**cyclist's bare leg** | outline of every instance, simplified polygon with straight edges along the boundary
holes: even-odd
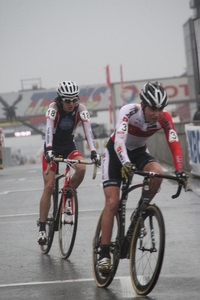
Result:
[[[86,166],[83,164],[76,164],[75,167],[75,172],[71,180],[72,181],[72,185],[76,190],[78,187],[82,182],[84,178],[86,170]],[[76,160],[76,159],[79,160],[83,160],[83,157],[81,156],[77,156],[73,158]]]
[[[101,224],[102,233],[101,240],[101,244],[107,245],[111,244],[110,243],[112,232],[114,217],[117,211],[119,203],[119,197],[120,191],[119,187],[114,186],[111,186],[104,188],[105,200],[105,206],[103,212]]]
[[[43,172],[44,187],[43,192],[40,201],[40,222],[46,222],[46,221],[50,207],[50,198],[53,192],[54,187],[55,173],[51,171],[50,170],[48,175],[47,176],[45,172]]]
[[[159,189],[163,179],[161,178],[151,178],[150,181],[150,190],[149,195],[150,201],[152,200],[158,191]],[[151,162],[147,164],[146,164],[143,170],[144,171],[149,171],[161,174],[163,174],[163,170],[160,164],[156,162]]]

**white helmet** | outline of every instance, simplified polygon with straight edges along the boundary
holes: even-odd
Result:
[[[71,81],[63,81],[58,84],[57,91],[58,95],[62,97],[66,97],[71,98],[75,97],[79,95],[79,89],[76,83]]]
[[[140,93],[140,97],[143,103],[148,106],[152,107],[159,108],[163,109],[168,103],[167,94],[163,87],[157,82],[151,83],[153,82],[147,82],[144,86]]]

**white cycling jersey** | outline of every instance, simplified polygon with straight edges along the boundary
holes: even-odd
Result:
[[[145,118],[141,104],[129,104],[124,106],[120,110],[119,115],[114,132],[111,136],[111,138],[114,143],[114,148],[120,161],[122,165],[127,162],[130,162],[130,160],[127,153],[127,149],[131,151],[146,145],[148,138],[159,130],[163,129],[165,133],[166,139],[173,156],[175,168],[177,170],[182,170],[182,153],[178,138],[172,119],[170,115],[167,111],[163,111],[161,116],[159,120],[156,124],[151,124],[145,120]]]

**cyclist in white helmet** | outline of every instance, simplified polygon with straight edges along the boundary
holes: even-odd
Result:
[[[74,139],[76,128],[81,121],[87,142],[91,151],[91,159],[100,166],[100,157],[96,151],[93,135],[91,127],[89,113],[84,105],[78,102],[79,100],[79,89],[76,83],[72,81],[64,81],[59,83],[57,90],[57,96],[50,105],[46,113],[46,130],[44,148],[44,152],[42,164],[43,173],[44,187],[40,202],[40,218],[38,240],[39,245],[46,244],[47,238],[45,229],[46,225],[46,221],[48,214],[50,202],[50,198],[53,192],[56,168],[56,163],[52,161],[54,156],[63,156],[64,158],[77,159],[84,159],[81,153],[77,148]],[[74,188],[78,188],[82,181],[83,181],[86,169],[85,165],[77,164],[76,166],[76,170],[72,178],[72,184]],[[52,162],[51,168],[48,175],[45,174],[49,162]]]
[[[140,93],[141,104],[132,104],[124,105],[120,110],[115,129],[108,142],[103,157],[102,176],[105,199],[105,206],[103,212],[102,220],[101,253],[98,265],[99,271],[104,275],[110,271],[111,266],[109,248],[113,224],[113,220],[118,208],[120,193],[120,188],[122,177],[128,178],[132,178],[133,173],[132,166],[135,165],[137,169],[145,171],[150,171],[162,174],[163,170],[158,160],[149,153],[146,145],[148,138],[161,129],[165,131],[166,138],[173,157],[176,176],[184,176],[185,172],[182,171],[183,167],[183,159],[182,152],[178,138],[171,116],[164,108],[168,103],[167,94],[163,87],[157,82],[147,82],[144,86]],[[149,195],[151,201],[159,189],[162,181],[163,180],[159,178],[152,178]]]

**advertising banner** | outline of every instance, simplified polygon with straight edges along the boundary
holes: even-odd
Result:
[[[190,165],[192,168],[191,173],[197,176],[200,176],[200,126],[195,126],[191,124],[186,124],[185,126],[185,130],[187,141],[188,150],[189,154],[189,161]]]
[[[169,103],[173,101],[174,102],[181,102],[188,101],[189,99],[188,82],[188,78],[186,77],[178,77],[174,78],[156,79],[150,81],[157,81],[161,82],[161,83],[167,92]],[[139,96],[140,90],[143,88],[144,84],[148,81],[144,81],[124,82],[123,85],[123,90],[124,104],[136,103],[140,103],[141,101]],[[122,106],[121,93],[121,83],[117,83],[115,84],[114,85],[114,92],[116,104],[117,108]]]

